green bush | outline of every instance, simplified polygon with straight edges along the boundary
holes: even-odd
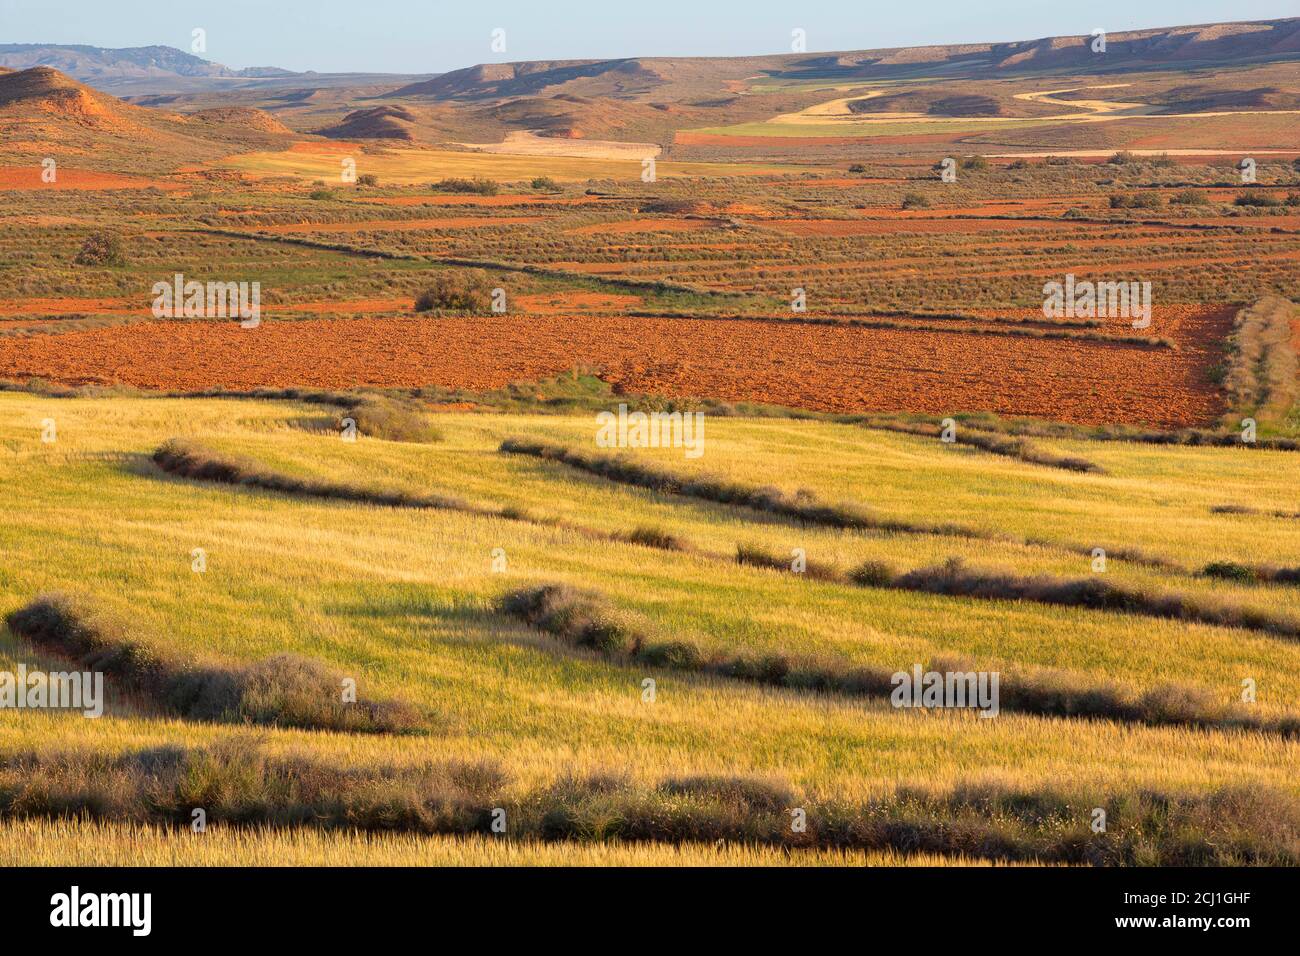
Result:
[[[439,311],[461,311],[479,314],[490,311],[492,287],[485,273],[478,270],[448,270],[435,275],[431,283],[416,295],[414,307],[416,312]]]
[[[1241,207],[1264,207],[1269,208],[1282,206],[1283,201],[1276,196],[1264,193],[1242,193],[1235,198],[1234,205]]]
[[[499,184],[493,180],[477,177],[471,178],[446,178],[430,186],[434,191],[486,195],[497,195],[500,190]]]
[[[117,266],[125,264],[125,259],[122,240],[118,235],[108,232],[98,232],[88,236],[74,260],[78,265],[101,266]]]
[[[1158,193],[1152,192],[1130,194],[1119,194],[1111,196],[1109,201],[1111,209],[1147,209],[1160,208],[1163,204],[1163,199]]]

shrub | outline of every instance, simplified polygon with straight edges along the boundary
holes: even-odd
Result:
[[[1129,151],[1122,150],[1116,152],[1109,158],[1107,162],[1114,165],[1126,165],[1136,162],[1136,157]]]
[[[501,189],[498,183],[489,179],[478,177],[471,178],[446,178],[431,186],[432,190],[445,192],[487,195],[497,195]]]
[[[1110,207],[1114,209],[1130,208],[1139,209],[1146,209],[1159,208],[1163,203],[1162,197],[1156,191],[1130,194],[1118,194],[1110,197]]]
[[[125,259],[122,240],[118,235],[110,232],[99,232],[90,234],[83,244],[75,259],[76,264],[92,266],[116,266],[125,264]]]
[[[309,198],[313,200],[328,200],[334,197],[331,190],[325,189],[316,189],[309,194]]]
[[[1264,193],[1244,193],[1237,196],[1234,200],[1234,205],[1241,207],[1264,207],[1269,208],[1282,206],[1283,201],[1276,196]]]
[[[539,176],[530,181],[530,188],[538,191],[555,192],[560,192],[562,188],[558,182],[549,176]]]
[[[1256,578],[1255,572],[1250,568],[1240,563],[1229,561],[1217,561],[1207,564],[1203,569],[1203,574],[1208,577],[1243,582],[1253,582]]]
[[[439,311],[461,311],[479,314],[490,311],[492,288],[485,274],[478,270],[447,270],[435,274],[430,285],[417,294],[414,305],[416,312]]]
[[[614,609],[602,595],[556,584],[515,591],[505,596],[500,605],[502,610],[541,630],[572,641],[576,645],[609,654],[625,653],[635,650],[642,640],[620,621]]]
[[[853,163],[848,168],[848,172],[854,174],[859,174],[867,172],[867,168],[864,164],[858,163]]]
[[[643,525],[635,528],[631,531],[620,536],[625,542],[663,550],[680,551],[687,550],[687,546],[680,538],[665,530],[657,527]]]
[[[378,506],[449,510],[484,513],[466,502],[448,497],[325,481],[276,472],[254,461],[220,456],[203,447],[172,438],[155,450],[151,459],[164,472],[182,478],[238,485],[305,497],[361,502]]]
[[[357,186],[372,187],[377,187],[379,183],[377,176],[373,174],[362,174],[356,180]]]
[[[930,208],[931,204],[929,200],[924,196],[918,193],[908,193],[902,198],[901,208],[905,210],[910,209],[921,209]]]
[[[349,407],[339,416],[340,420],[350,418],[355,424],[356,430],[364,435],[392,441],[417,442],[426,443],[440,441],[442,434],[430,424],[429,420],[418,408],[388,399],[373,397],[368,397]]]
[[[1209,197],[1204,191],[1192,188],[1188,188],[1179,191],[1170,198],[1170,202],[1174,204],[1187,205],[1206,205],[1210,204]]]
[[[879,561],[866,561],[850,573],[850,578],[853,582],[862,586],[879,587],[890,587],[898,577],[898,571],[887,563]]]
[[[966,170],[977,171],[986,170],[989,165],[988,161],[982,156],[978,155],[967,157],[961,161],[961,168]]]

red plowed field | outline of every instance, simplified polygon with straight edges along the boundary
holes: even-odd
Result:
[[[1205,372],[1231,322],[1231,308],[1174,308],[1156,316],[1156,328],[1175,329],[1179,350],[1136,347],[1115,343],[1049,340],[964,333],[830,327],[743,320],[691,320],[559,315],[526,317],[325,319],[264,323],[250,331],[233,322],[157,322],[0,341],[0,379],[40,377],[66,383],[122,383],[145,388],[195,390],[217,387],[304,386],[330,387],[435,385],[482,389],[559,373],[579,364],[600,369],[611,382],[628,390],[765,402],[831,411],[908,409],[936,413],[973,410],[1036,415],[1083,423],[1126,422],[1166,427],[1208,423],[1220,412],[1220,401]]]

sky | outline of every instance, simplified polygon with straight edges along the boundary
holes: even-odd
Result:
[[[1069,4],[1040,0],[789,0],[206,0],[0,0],[0,43],[49,42],[111,47],[167,45],[190,51],[194,28],[206,31],[206,58],[233,67],[276,66],[297,71],[435,73],[486,62],[549,59],[600,59],[633,56],[733,56],[791,52],[792,30],[804,30],[808,52],[967,42],[1018,40],[1184,24],[1300,16],[1298,0],[1097,0]]]

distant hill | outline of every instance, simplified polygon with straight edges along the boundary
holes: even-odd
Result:
[[[759,74],[775,80],[874,80],[938,74],[951,78],[1062,71],[1074,73],[1109,72],[1228,62],[1240,64],[1300,58],[1300,17],[1266,21],[1183,26],[1113,33],[1106,36],[1105,52],[1093,52],[1090,34],[1019,41],[895,48],[810,55],[793,54],[750,57],[651,57],[605,60],[542,61],[475,65],[395,90],[392,95],[464,100],[483,100],[568,94],[587,97],[646,98],[680,101],[709,92],[725,93],[727,84]]]
[[[323,74],[312,71],[296,72],[275,67],[230,68],[169,46],[151,46],[127,48],[106,48],[83,45],[53,44],[0,44],[0,66],[20,70],[36,66],[47,66],[107,92],[135,94],[193,92],[290,84],[317,86],[359,85],[385,79],[391,84],[427,79],[431,74],[416,76],[404,74]]]
[[[6,158],[77,154],[89,165],[144,168],[174,165],[170,160],[191,161],[218,157],[242,147],[257,148],[287,142],[290,132],[272,115],[250,108],[219,108],[183,115],[133,105],[81,83],[52,67],[41,66],[0,72],[0,151]]]
[[[235,70],[168,46],[152,46],[117,49],[78,45],[30,44],[0,44],[0,65],[15,69],[23,69],[35,66],[49,66],[84,82],[92,82],[99,77],[115,79],[171,76],[245,78],[292,76],[292,71],[269,67]]]

